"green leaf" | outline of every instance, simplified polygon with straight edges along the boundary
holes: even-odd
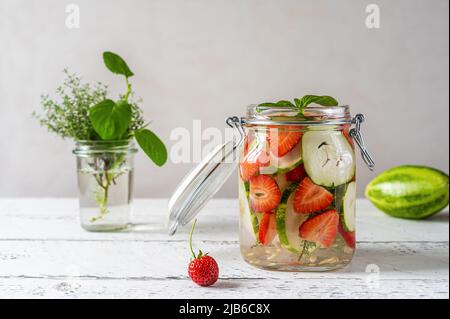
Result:
[[[338,106],[338,101],[334,99],[334,98],[330,96],[325,96],[307,95],[300,99],[295,97],[294,101],[295,105],[291,102],[286,100],[282,100],[275,103],[271,102],[262,103],[257,106],[262,107],[289,107],[298,108],[300,117],[304,117],[304,110],[309,104],[314,103],[324,106]],[[262,110],[258,109],[256,110],[259,112]]]
[[[321,96],[311,95],[307,95],[299,99],[297,97],[294,101],[297,107],[301,110],[302,110],[308,106],[309,104],[314,103],[324,106],[336,106],[338,105],[338,101],[332,97],[330,96]]]
[[[154,163],[158,166],[163,166],[166,162],[168,157],[167,150],[164,144],[156,134],[151,131],[147,129],[141,129],[136,131],[135,131],[134,135],[137,142],[141,148]]]
[[[276,103],[277,106],[282,107],[295,107],[295,106],[292,102],[285,100],[281,100]]]
[[[291,102],[286,100],[282,100],[275,103],[271,102],[262,103],[257,106],[266,107],[295,107],[295,105]]]
[[[126,132],[130,124],[132,116],[132,107],[126,102],[121,100],[116,103],[112,100],[106,99],[89,109],[89,118],[97,134],[104,140],[121,139]]]
[[[118,55],[112,52],[104,52],[103,54],[103,58],[105,66],[112,72],[116,74],[120,74],[123,75],[128,78],[134,75],[132,71],[129,68],[125,61]]]

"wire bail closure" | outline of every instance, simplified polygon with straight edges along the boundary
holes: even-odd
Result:
[[[361,155],[365,163],[371,171],[375,168],[375,163],[372,157],[368,151],[365,144],[364,138],[361,132],[361,124],[365,122],[365,118],[363,114],[358,114],[353,118],[352,122],[355,126],[355,127],[351,129],[349,133],[350,135],[354,140],[358,146],[361,152]]]
[[[242,122],[240,118],[236,116],[232,116],[234,117],[228,117],[226,120],[226,124],[230,127],[238,131],[239,135],[239,140],[234,142],[234,149],[238,148],[243,143],[246,134],[242,125]]]

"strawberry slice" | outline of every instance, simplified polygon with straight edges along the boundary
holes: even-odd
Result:
[[[247,156],[250,146],[249,138],[250,137],[246,136],[244,142],[244,157]]]
[[[327,248],[331,247],[336,238],[338,230],[339,221],[339,217],[338,213],[334,209],[315,216],[309,219],[300,226],[299,230],[299,234],[302,239],[313,242]]]
[[[244,157],[240,164],[240,173],[241,177],[244,182],[248,182],[252,177],[258,175],[259,173],[259,163],[253,159],[248,155]]]
[[[306,176],[306,172],[304,166],[305,165],[300,165],[293,170],[287,173],[286,176],[287,181],[294,182],[299,182],[303,180]]]
[[[281,192],[276,182],[272,177],[265,175],[259,175],[250,179],[250,202],[252,209],[256,212],[267,213],[272,211],[277,207],[281,200]]]
[[[339,223],[339,225],[338,229],[340,234],[346,243],[350,248],[355,249],[356,247],[356,239],[355,232],[349,232],[345,230],[341,223]]]
[[[277,233],[276,226],[276,218],[275,214],[271,213],[264,213],[263,217],[261,219],[259,227],[259,235],[258,233],[259,242],[263,245],[267,245],[271,243],[275,237]]]
[[[240,169],[241,177],[244,182],[248,182],[253,176],[259,175],[260,171],[260,167],[264,167],[269,166],[270,162],[269,158],[264,150],[254,150],[246,154],[240,164]]]
[[[258,162],[261,167],[268,167],[270,164],[270,157],[266,150],[261,150],[259,155],[257,159]]]
[[[291,151],[300,141],[302,136],[302,132],[301,132],[295,127],[289,127],[283,128],[271,127],[268,132],[267,138],[269,143],[270,150],[272,154],[278,157],[282,157]]]
[[[313,183],[309,177],[305,177],[300,184],[296,191],[294,199],[294,208],[297,213],[307,214],[320,211],[326,209],[333,202],[334,196],[326,189]]]

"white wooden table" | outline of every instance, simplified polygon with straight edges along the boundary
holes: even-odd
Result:
[[[167,237],[165,228],[167,204],[165,200],[136,200],[134,204],[135,220],[143,224],[132,232],[118,233],[88,233],[79,228],[77,217],[77,201],[73,199],[0,199],[0,297],[7,298],[348,298],[449,298],[449,217],[448,210],[427,221],[409,221],[390,218],[379,212],[367,201],[361,199],[358,204],[358,251],[350,266],[340,271],[325,273],[287,273],[263,271],[247,265],[240,257],[238,242],[238,205],[236,200],[213,200],[200,215],[194,244],[213,255],[218,261],[220,268],[220,279],[215,286],[207,288],[197,287],[187,276],[187,265],[190,257],[187,241],[189,227],[182,229],[173,237]]]

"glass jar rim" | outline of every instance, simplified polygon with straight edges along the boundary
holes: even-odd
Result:
[[[264,126],[268,125],[287,126],[321,125],[338,125],[353,124],[349,105],[329,106],[308,106],[304,112],[304,116],[299,116],[298,109],[294,107],[285,106],[281,107],[263,106],[252,104],[247,107],[247,116],[240,119],[244,126]]]
[[[77,140],[73,153],[78,156],[86,156],[94,154],[107,153],[128,153],[132,154],[137,152],[134,141],[131,139],[123,139],[119,140]]]

